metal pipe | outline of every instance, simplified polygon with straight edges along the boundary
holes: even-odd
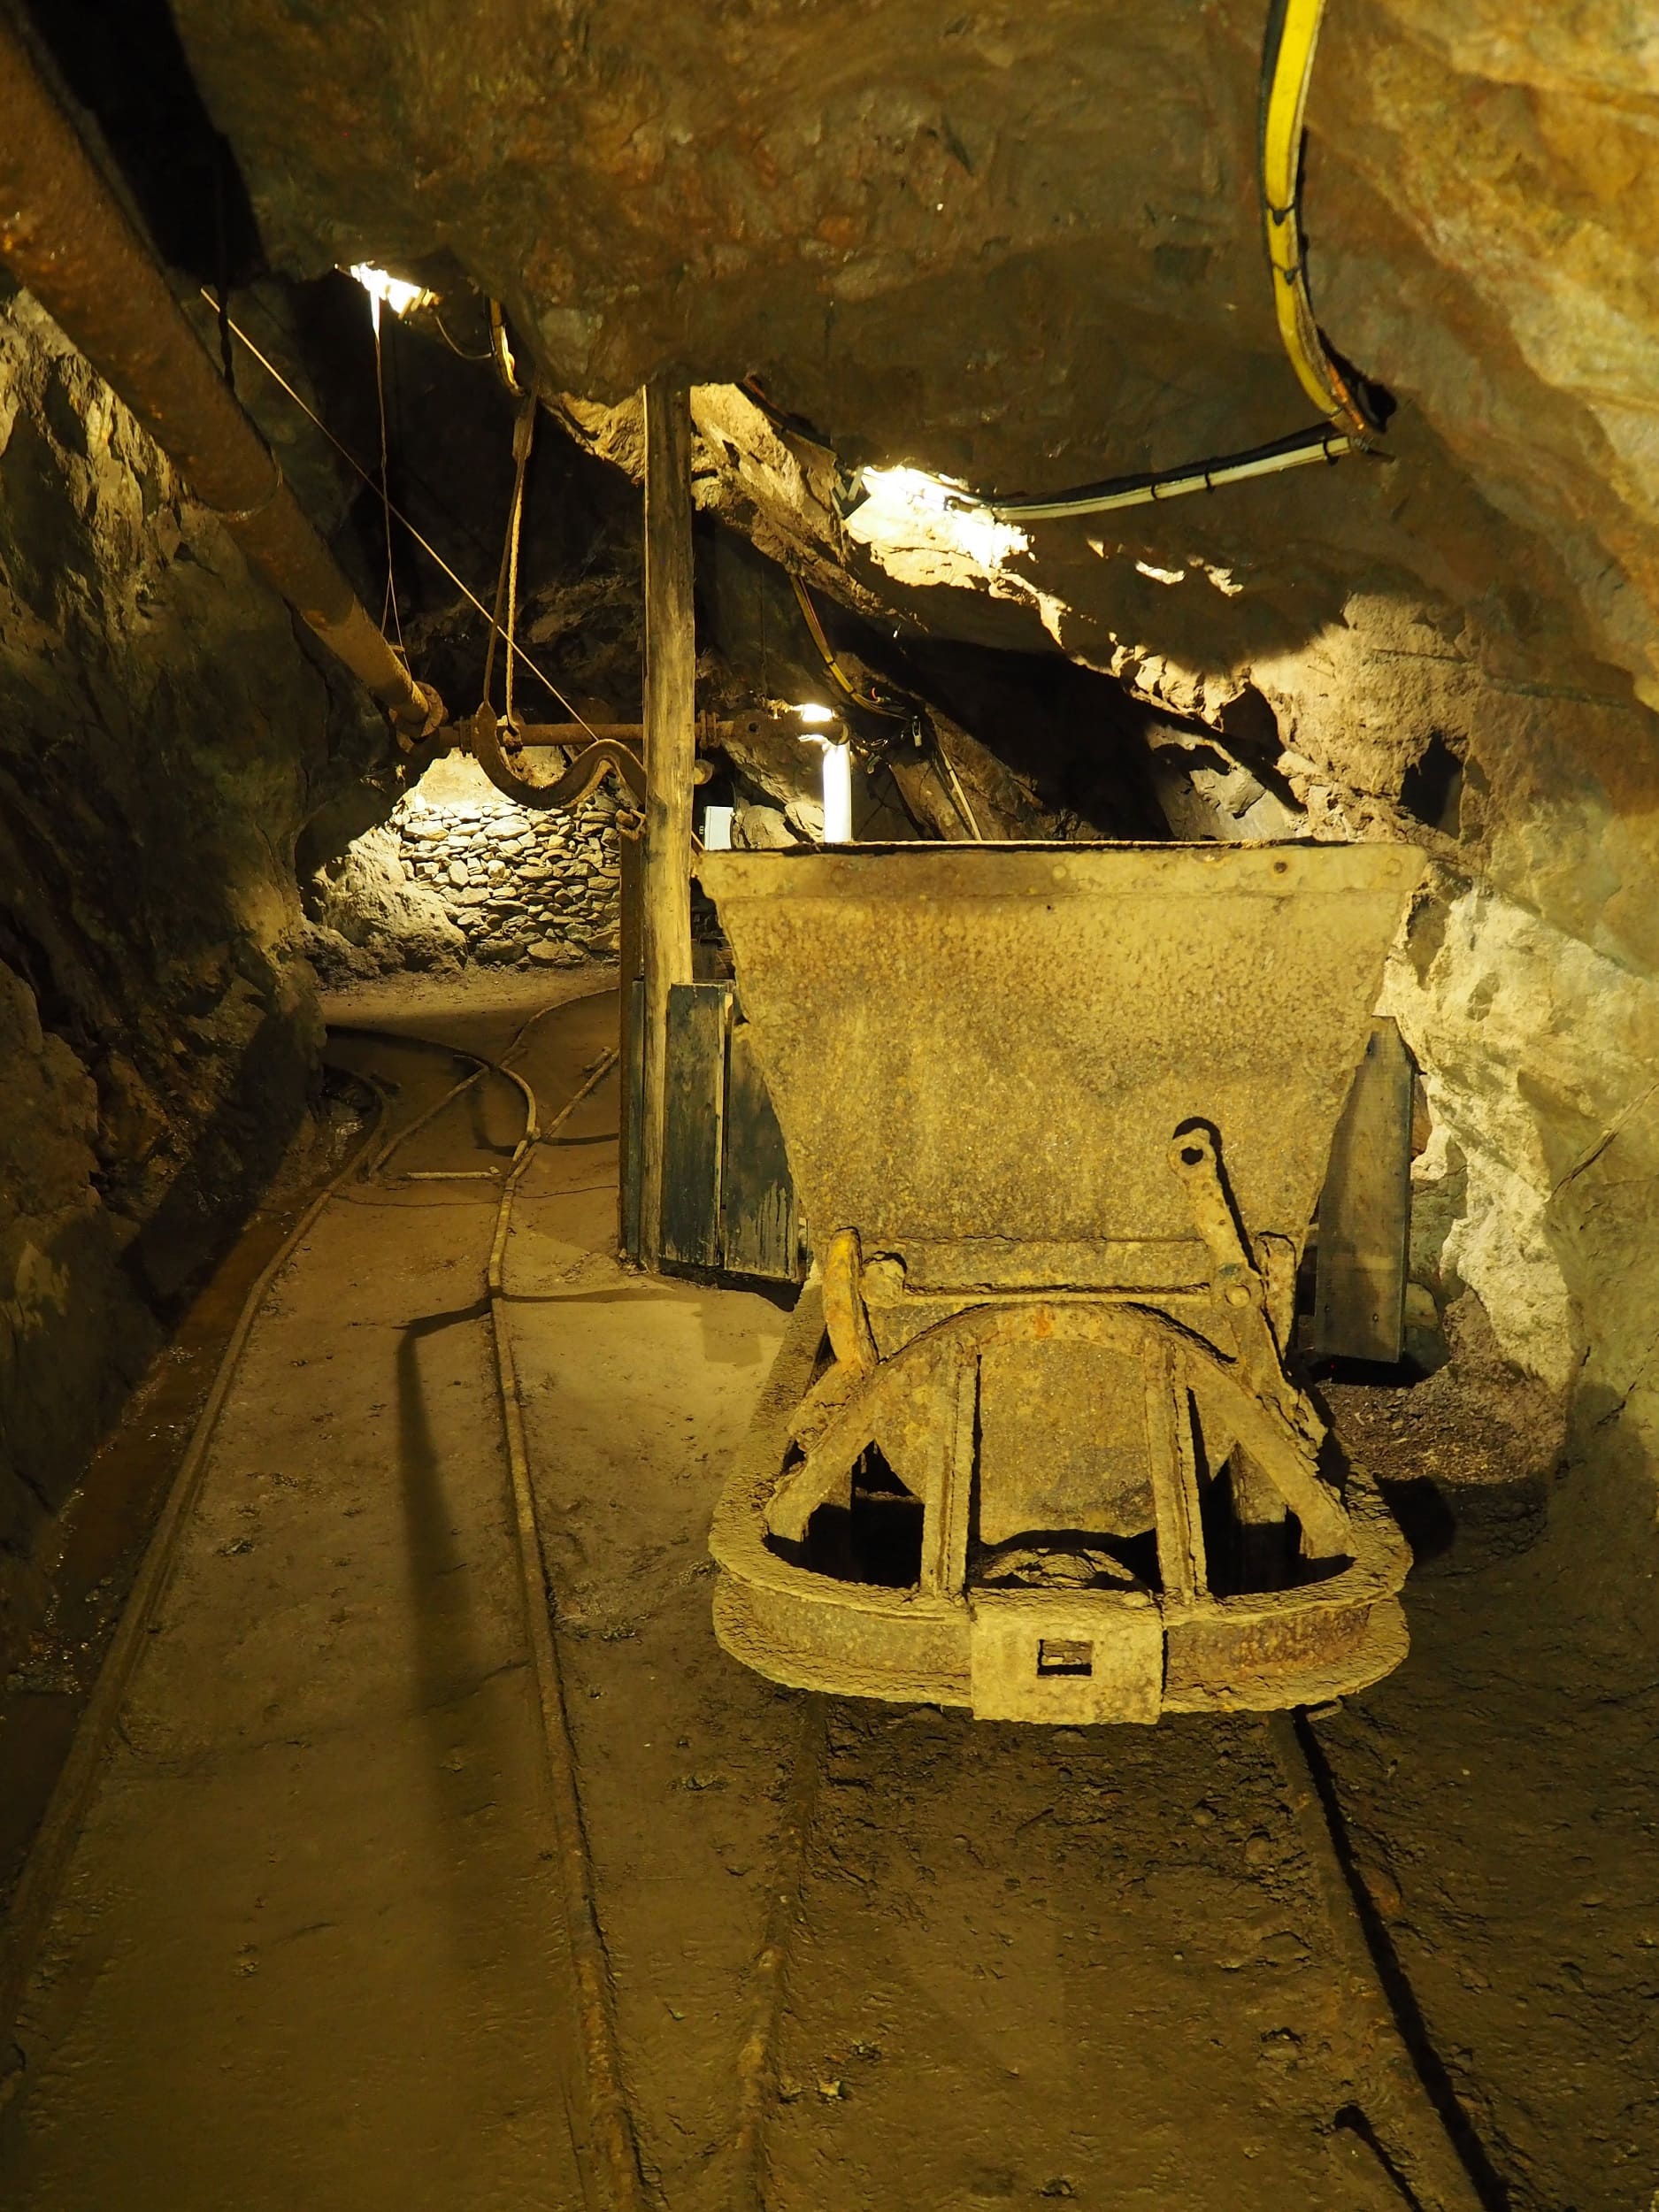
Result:
[[[583,747],[556,780],[536,783],[519,773],[515,757],[525,744],[573,742],[581,725],[540,726],[572,731],[573,738],[549,740],[518,732],[510,743],[498,728],[494,710],[486,703],[477,710],[469,727],[471,750],[492,784],[519,805],[540,810],[572,810],[591,793],[608,772],[614,775],[636,806],[646,803],[646,775],[637,753],[620,737],[602,734]],[[639,740],[639,726],[634,725],[630,733],[636,746]],[[626,731],[630,726],[601,726]]]
[[[500,725],[493,709],[486,702],[465,726],[472,753],[496,788],[525,807],[541,810],[574,808],[611,772],[639,806],[647,804],[644,724],[601,722]],[[707,713],[696,717],[694,741],[713,750],[736,736],[754,740],[770,733],[794,738],[804,737],[845,750],[846,726],[833,718],[803,731],[796,716],[757,711],[724,720]],[[565,748],[575,756],[556,780],[539,784],[520,772],[520,757],[526,749]],[[713,764],[694,757],[689,772],[691,785],[700,787],[713,780]]]
[[[277,462],[203,349],[144,240],[122,209],[12,27],[0,22],[0,259],[40,303],[181,472],[197,499],[218,516],[248,557],[320,641],[387,706],[401,735],[412,739],[434,730],[443,715],[436,693],[413,678],[386,641],[282,480]]]

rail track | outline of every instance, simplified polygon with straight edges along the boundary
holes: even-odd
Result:
[[[575,2131],[593,2211],[829,2212],[880,2200],[941,2212],[1019,2193],[1093,2202],[1101,2127],[1121,2137],[1111,2158],[1125,2174],[1149,2160],[1141,2203],[1192,2200],[1174,2176],[1246,2043],[1289,2070],[1236,2104],[1277,2113],[1249,2160],[1315,2131],[1348,2203],[1437,2212],[1491,2212],[1509,2200],[1431,2048],[1346,1838],[1313,1724],[1306,1716],[1140,1732],[977,1730],[956,1717],[769,1693],[783,1751],[767,1788],[762,1863],[744,1868],[750,1931],[702,2063],[726,2116],[687,2165],[667,2170],[650,2054],[621,2016],[641,2007],[612,1952],[613,1924],[641,1908],[609,1893],[588,1800],[599,1743],[566,1662],[594,1665],[559,1583],[564,1529],[550,1529],[507,1271],[517,1210],[533,1164],[614,1076],[614,1054],[587,1068],[549,1116],[519,1064],[549,1006],[495,1059],[436,1037],[389,1033],[398,1047],[452,1053],[472,1066],[423,1111],[400,1123],[383,1086],[376,1125],[254,1286],[96,1692],[14,1914],[7,1993],[14,2001],[181,1527],[224,1397],[271,1286],[323,1208],[366,1185],[494,1178],[501,1186],[483,1271],[524,1611],[546,1768],[554,1874],[574,1975],[586,2124]],[[523,1135],[502,1169],[392,1169],[403,1149],[488,1081],[511,1086],[523,1109]],[[1293,1942],[1321,1993],[1298,2030],[1272,2023]],[[1214,2060],[1192,2055],[1216,2007],[1251,2015]],[[1025,2144],[1024,2165],[995,2154],[1000,2132]],[[1056,2030],[1048,1985],[1074,1993]],[[933,2126],[939,2148],[912,2154],[918,2131]],[[895,2145],[903,2172],[872,2173]],[[1082,1920],[1097,1956],[1075,1955]],[[1160,2065],[1158,2036],[1187,2057]]]
[[[1385,1932],[1356,1865],[1311,1722],[1302,1714],[1276,1717],[1268,1731],[1302,1853],[1312,1873],[1342,1988],[1345,2041],[1339,2065],[1348,2093],[1331,2116],[1355,2152],[1400,2202],[1429,2212],[1486,2212],[1508,2200],[1415,2017]],[[843,1701],[803,1694],[787,1779],[778,1793],[777,1848],[744,2002],[744,2030],[735,2059],[725,2197],[731,2212],[795,2212],[772,2177],[771,2131],[778,2109],[790,2094],[780,2054],[795,1949],[804,1918],[818,1807],[828,1790]],[[605,2150],[610,2200],[624,2212],[648,2203],[603,1955],[603,1911],[587,1844],[576,1755],[557,1665],[554,1637],[543,1666],[543,1706],[567,1862],[567,1903],[595,1972],[583,1985],[594,2106]],[[528,1609],[558,1617],[537,1515],[501,1268],[517,1188],[534,1139],[534,1103],[530,1106],[525,1148],[503,1193],[488,1277],[501,1367],[501,1397],[520,1516]],[[611,1066],[609,1061],[561,1112],[563,1122]]]

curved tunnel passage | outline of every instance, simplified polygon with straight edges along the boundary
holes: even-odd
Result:
[[[1650,2055],[1655,1591],[1651,57],[1624,10],[550,7],[446,17],[412,42],[375,0],[305,11],[160,0],[120,13],[81,1],[12,12],[255,472],[196,480],[51,287],[0,295],[0,2176],[42,2212],[81,2204],[577,2201],[837,2209],[1023,2201],[1590,2207],[1646,2212],[1659,2162]],[[710,1515],[783,1332],[802,1240],[746,1002],[716,903],[669,918],[662,883],[725,846],[1409,844],[1427,864],[1376,1003],[1398,1079],[1386,1114],[1353,1123],[1295,1279],[1286,1247],[1246,1249],[1233,1287],[1284,1352],[1286,1386],[1376,1479],[1414,1558],[1395,1671],[1285,1734],[1242,1715],[1155,1728],[975,1723],[926,1699],[803,1696],[722,1655],[711,1624]],[[694,1141],[664,1178],[672,1267],[617,1261],[617,964],[672,956],[680,1048],[656,1062]],[[672,807],[602,788],[532,821],[464,746],[488,672],[504,527],[516,512],[513,692],[498,746],[596,728],[634,762],[672,721]],[[1166,1598],[1144,1468],[1113,1489],[1094,1567],[1072,1530],[1010,1528],[1015,1594],[1132,1555],[1140,1598]],[[660,537],[648,548],[637,396],[691,383],[666,687]],[[313,574],[349,593],[345,662],[236,547],[258,541],[273,454]],[[967,1514],[926,1519],[878,1454],[848,1476],[860,1513],[910,1514],[893,1587],[982,1570]],[[1320,52],[1276,141],[1295,297],[1263,265],[1258,79],[1276,35]],[[1393,405],[1380,450],[1333,451],[1305,419],[1281,336]],[[1051,1376],[1025,1425],[1063,1502],[1096,1463]],[[521,1019],[549,1141],[523,1154],[493,1283],[489,1259],[524,1101],[502,1061]],[[1216,1472],[1194,1448],[1187,1533],[1231,1590]],[[976,1083],[1033,1064],[1017,1008],[973,1044]],[[1368,1364],[1327,1340],[1332,1268],[1379,1332]],[[354,682],[446,702],[440,728],[397,733]],[[902,1316],[893,1270],[854,1271],[845,1319]],[[514,418],[541,392],[516,501]]]

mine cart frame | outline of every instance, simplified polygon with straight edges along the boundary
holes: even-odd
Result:
[[[1049,1292],[973,1302],[922,1295],[926,1325],[887,1360],[877,1355],[856,1232],[837,1233],[803,1300],[710,1540],[722,1575],[714,1617],[722,1645],[756,1670],[803,1688],[970,1706],[978,1718],[1069,1723],[1155,1720],[1161,1711],[1255,1709],[1335,1696],[1379,1678],[1404,1655],[1407,1632],[1397,1595],[1410,1560],[1403,1538],[1371,1485],[1350,1469],[1344,1496],[1318,1470],[1324,1425],[1284,1371],[1279,1345],[1290,1322],[1294,1282],[1270,1246],[1260,1266],[1245,1249],[1227,1202],[1213,1132],[1189,1128],[1171,1144],[1171,1166],[1187,1184],[1213,1259],[1210,1280],[1177,1299],[1098,1291]],[[1161,1590],[1010,1591],[965,1587],[978,1394],[982,1357],[996,1346],[1087,1343],[1126,1355],[1142,1371]],[[1210,1592],[1197,1477],[1203,1428],[1225,1433],[1267,1486],[1266,1518],[1294,1514],[1311,1556],[1347,1562],[1324,1580],[1223,1597]],[[924,1507],[921,1575],[915,1592],[834,1583],[789,1559],[820,1507],[848,1504],[859,1455],[874,1443],[904,1475]],[[903,1300],[890,1265],[877,1279]]]
[[[935,852],[889,867],[721,865],[712,878],[812,1226],[817,1262],[712,1526],[717,1635],[731,1654],[771,1678],[807,1689],[967,1706],[979,1718],[1045,1723],[1152,1722],[1164,1711],[1265,1709],[1337,1696],[1379,1678],[1404,1655],[1407,1546],[1373,1485],[1341,1460],[1286,1363],[1302,1241],[1340,1102],[1364,1045],[1382,959],[1420,865],[1398,849],[1324,848],[1294,853],[1101,852],[1054,863],[1050,848],[959,859]],[[1114,1156],[1084,1155],[1070,1186],[1030,1155],[1053,1134],[1035,1122],[1007,1134],[971,1091],[941,1102],[933,1074],[972,1008],[1025,1023],[1025,1054],[983,1069],[1015,1102],[1032,1055],[1048,1054],[1042,1103],[1056,1130],[1114,1130]],[[1135,1467],[1156,1556],[1129,1569],[1064,1533],[1094,1526],[1077,1496],[996,1469],[1019,1458],[1025,1425],[1058,1454],[1104,1432]],[[1056,907],[1074,880],[1079,935],[1109,913],[1119,937],[1162,951],[1177,912],[1218,1015],[1163,1001],[1143,975],[1110,997],[1092,967],[1069,1002],[1056,972]],[[851,1517],[872,1479],[920,1519],[919,1564],[895,1587],[828,1564],[816,1532]],[[1267,978],[1255,1001],[1297,1083],[1278,1095],[1235,1025],[1254,968]],[[1033,1010],[999,1009],[1004,969],[985,948],[1000,931],[1041,956]],[[1032,1569],[994,1574],[1009,1529],[1060,1532]],[[1169,1114],[1166,1101],[1209,1093],[1237,1118],[1244,1175],[1233,1174],[1225,1118]],[[1207,1533],[1256,1553],[1250,1572],[1219,1573]],[[814,1070],[826,1041],[839,1065]]]

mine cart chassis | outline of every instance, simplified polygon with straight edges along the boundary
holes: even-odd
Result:
[[[713,1525],[717,1633],[733,1654],[774,1679],[831,1692],[959,1704],[987,1720],[1151,1721],[1164,1710],[1266,1709],[1326,1698],[1378,1679],[1402,1656],[1406,1547],[1377,1492],[1342,1460],[1287,1365],[1296,1274],[1337,1125],[1369,1038],[1386,955],[1423,868],[1407,848],[1302,841],[1269,846],[921,846],[705,855],[699,870],[731,943],[740,993],[810,1230],[816,1269]]]
[[[1194,1124],[1175,1132],[1168,1156],[1210,1260],[1207,1279],[1178,1288],[913,1289],[895,1256],[864,1255],[856,1229],[833,1234],[803,1298],[712,1529],[718,1636],[733,1655],[764,1675],[802,1688],[968,1706],[978,1718],[1071,1723],[1154,1721],[1162,1711],[1266,1709],[1325,1699],[1367,1686],[1399,1663],[1407,1638],[1398,1594],[1410,1555],[1386,1505],[1360,1471],[1321,1468],[1332,1456],[1317,1410],[1284,1367],[1294,1298],[1294,1247],[1270,1235],[1246,1243],[1225,1181],[1217,1133]],[[1012,1347],[1088,1345],[1132,1364],[1145,1381],[1142,1416],[1156,1532],[1157,1587],[987,1587],[971,1573],[980,1383],[987,1356]],[[919,1578],[910,1589],[837,1579],[805,1563],[813,1516],[850,1503],[861,1456],[873,1446],[923,1508]],[[1200,1486],[1204,1458],[1245,1471],[1268,1519],[1300,1527],[1299,1565],[1292,1586],[1215,1594],[1207,1558]]]

